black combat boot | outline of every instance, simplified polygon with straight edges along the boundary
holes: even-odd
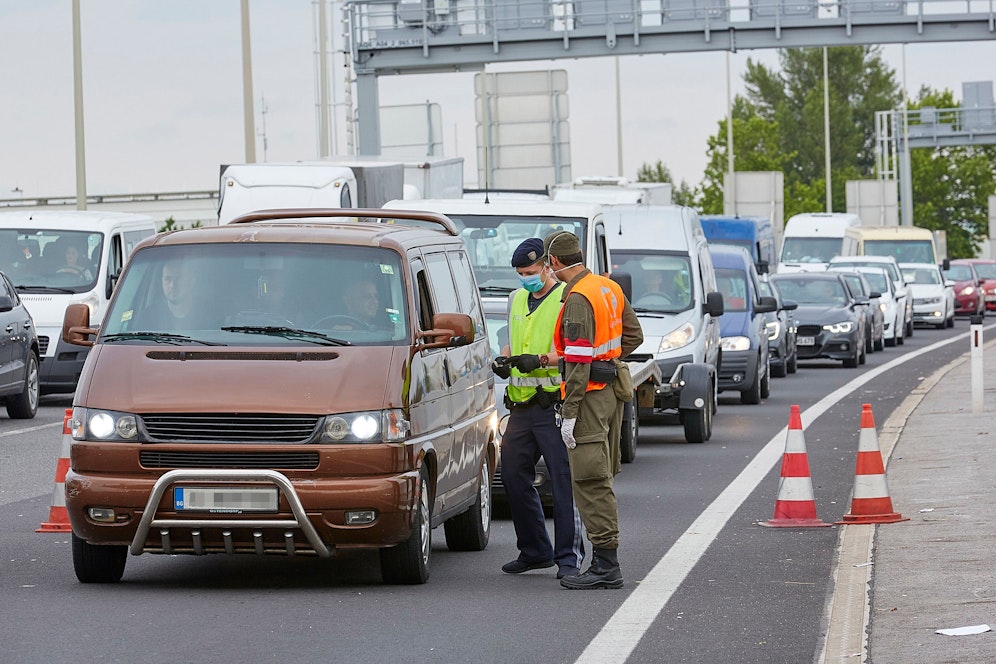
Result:
[[[561,586],[570,589],[617,589],[623,587],[623,580],[618,562],[616,549],[610,549],[594,548],[592,562],[589,568],[584,573],[574,576],[567,576],[561,579]]]

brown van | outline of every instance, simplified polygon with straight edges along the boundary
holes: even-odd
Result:
[[[463,242],[447,217],[431,213],[376,210],[269,210],[241,217],[229,225],[163,233],[142,242],[130,258],[100,329],[91,329],[86,305],[69,306],[62,331],[65,341],[91,348],[73,401],[71,469],[65,481],[76,575],[81,582],[116,582],[123,576],[127,554],[305,554],[331,557],[344,549],[377,549],[385,582],[424,583],[429,575],[431,530],[442,523],[450,550],[483,550],[489,541],[492,482],[497,456],[497,423],[490,353],[477,287]]]

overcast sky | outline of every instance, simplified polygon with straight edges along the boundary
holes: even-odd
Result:
[[[82,51],[87,184],[89,194],[140,193],[216,189],[219,164],[245,162],[241,73],[240,0],[83,0],[82,5]],[[71,0],[1,0],[0,17],[0,198],[74,195],[75,183]],[[704,170],[706,141],[726,112],[726,53],[699,54],[628,56],[620,58],[621,72],[624,176],[633,177],[641,164],[662,160],[677,178],[698,185]],[[261,133],[265,116],[268,162],[317,158],[313,7],[311,0],[250,0],[256,129]],[[614,58],[507,64],[488,71],[568,70],[573,175],[616,175],[617,165]],[[468,187],[476,177],[473,73],[383,77],[379,84],[381,105],[435,102],[442,107],[445,154],[465,157]],[[986,42],[910,45],[905,48],[905,86],[913,95],[922,85],[951,89],[959,101],[963,81],[992,81],[996,70],[996,40]],[[741,51],[730,56],[734,94],[743,90],[741,78],[748,57],[777,66],[777,51]],[[885,46],[884,55],[903,83],[902,46]],[[339,150],[345,154],[344,125],[339,121]],[[263,161],[262,136],[257,143],[257,160]],[[340,103],[344,99],[341,81],[335,92]]]

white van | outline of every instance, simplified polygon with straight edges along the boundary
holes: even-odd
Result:
[[[92,321],[99,326],[122,268],[135,245],[158,231],[153,217],[141,214],[94,211],[51,211],[26,210],[0,213],[0,269],[8,275],[35,321],[41,356],[40,393],[74,392],[87,352],[87,348],[64,344],[61,339],[64,313],[68,304],[87,304]]]
[[[846,229],[862,225],[859,215],[848,213],[803,213],[792,216],[787,222],[783,233],[782,246],[777,273],[785,273],[811,271],[823,271],[831,258],[842,254]]]
[[[653,359],[661,371],[662,381],[649,401],[639,392],[640,415],[678,415],[688,442],[700,443],[710,439],[717,402],[718,375],[721,359],[721,339],[719,317],[723,312],[723,298],[717,287],[715,274],[706,238],[697,213],[687,206],[611,205],[605,208],[606,227],[612,245],[613,279],[620,279],[620,272],[631,280],[631,302],[643,329],[644,343],[627,359],[632,362]]]

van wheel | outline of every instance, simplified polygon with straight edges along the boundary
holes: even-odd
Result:
[[[764,364],[764,374],[761,380],[760,387],[760,395],[762,399],[767,399],[770,395],[770,379],[771,373],[769,364]]]
[[[874,350],[879,352],[884,350],[885,345],[884,332],[882,333],[884,334],[874,341]]]
[[[445,537],[448,548],[452,551],[480,551],[486,548],[489,538],[492,509],[492,477],[485,454],[479,476],[479,488],[474,505],[467,511],[448,520],[444,524]]]
[[[703,443],[711,438],[713,414],[716,408],[716,399],[714,390],[710,389],[710,402],[700,409],[691,408],[679,410],[680,419],[683,426],[686,441],[690,443]]]
[[[7,398],[6,407],[8,415],[11,419],[29,419],[34,418],[37,412],[39,397],[39,381],[38,360],[34,352],[29,352],[26,372],[24,390],[19,394]]]
[[[71,537],[74,568],[78,580],[82,583],[116,583],[122,578],[126,563],[128,550],[126,546],[120,545],[91,545],[73,533]]]
[[[635,396],[633,400],[625,404],[621,435],[621,460],[624,464],[633,462],[636,456],[636,449],[639,432],[639,419],[637,415],[636,399]]]
[[[416,489],[417,497],[415,508],[416,512],[412,532],[408,540],[396,546],[380,550],[380,562],[383,582],[393,584],[421,584],[426,582],[429,576],[429,566],[431,550],[431,498],[427,466],[423,464]]]
[[[755,372],[754,380],[749,388],[741,393],[741,404],[759,404],[761,400],[761,368],[759,362]]]

